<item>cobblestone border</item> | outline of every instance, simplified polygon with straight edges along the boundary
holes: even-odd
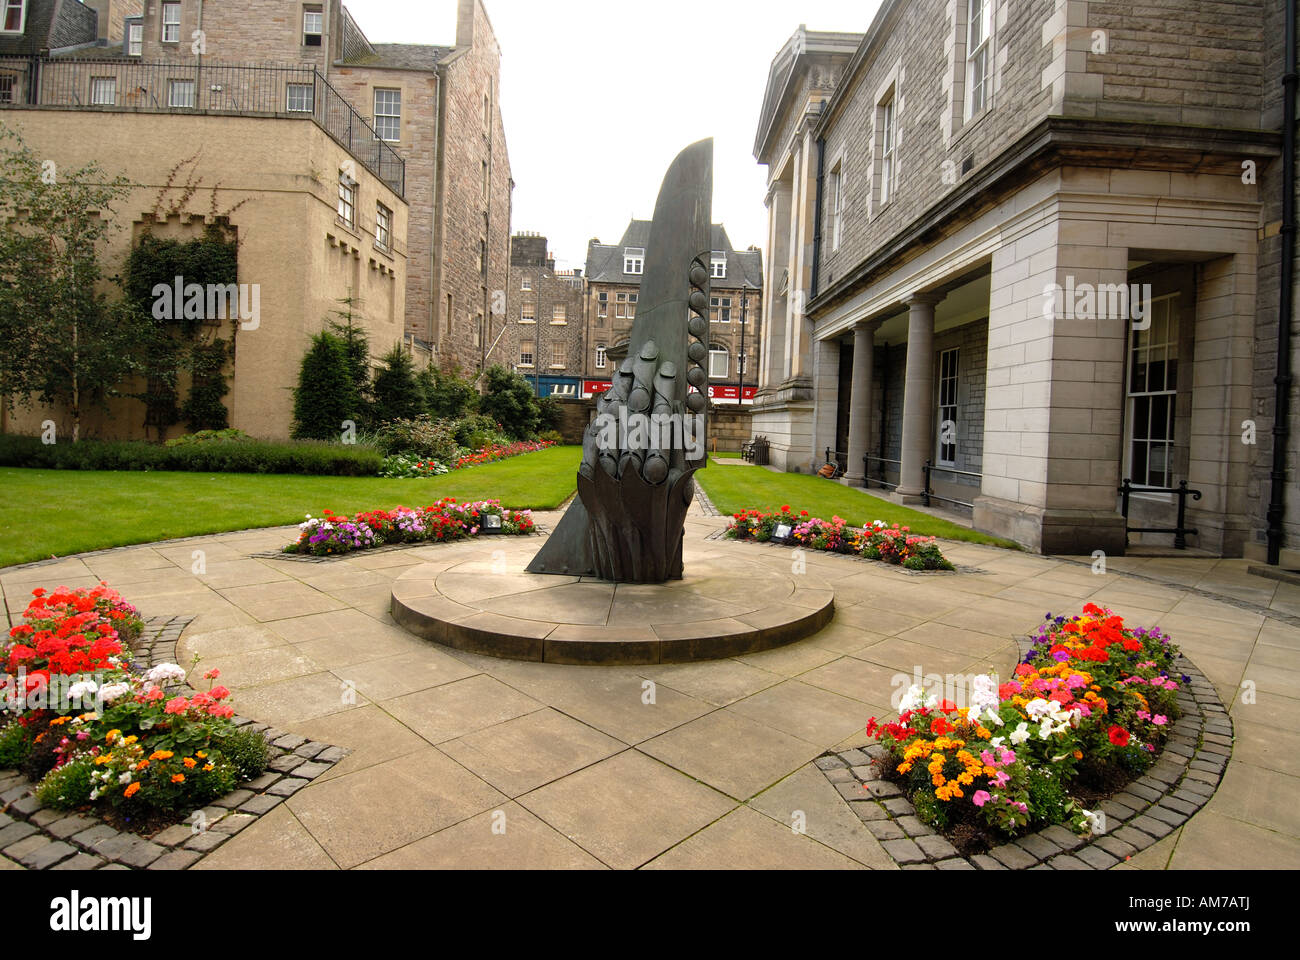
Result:
[[[1098,807],[1105,816],[1105,831],[1087,838],[1056,824],[969,858],[962,858],[952,844],[923,822],[897,785],[878,777],[878,763],[886,751],[878,744],[823,755],[814,762],[901,869],[978,870],[1026,869],[1101,870],[1112,868],[1176,830],[1209,801],[1220,783],[1232,751],[1233,724],[1211,682],[1181,653],[1173,667],[1188,678],[1177,694],[1182,716],[1175,722],[1156,762],[1141,776]],[[1033,643],[1027,636],[1019,640],[1022,661]]]
[[[535,524],[534,529],[524,534],[496,534],[480,535],[465,540],[445,541],[425,541],[406,543],[383,544],[377,547],[366,548],[335,555],[318,555],[270,551],[247,554],[248,559],[271,560],[284,560],[292,562],[317,563],[327,563],[359,556],[371,556],[414,548],[468,543],[482,540],[497,539],[519,540],[540,536],[549,536],[550,530],[539,524]]]
[[[118,830],[94,817],[44,807],[34,795],[34,785],[18,771],[0,770],[0,856],[30,869],[79,870],[104,869],[180,870],[189,868],[324,773],[348,754],[344,749],[281,731],[236,715],[237,726],[261,732],[269,743],[271,758],[265,773],[200,810],[188,812],[184,821],[146,837]],[[133,669],[143,671],[159,663],[176,663],[176,644],[193,617],[148,618],[144,634],[133,661]]]

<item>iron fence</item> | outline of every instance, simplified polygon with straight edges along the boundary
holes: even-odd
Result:
[[[140,112],[268,116],[311,120],[398,195],[405,195],[405,162],[312,64],[262,65],[176,62],[138,62],[121,58],[86,59],[78,58],[0,58],[0,107],[28,107]]]

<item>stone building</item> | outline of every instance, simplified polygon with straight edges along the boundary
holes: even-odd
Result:
[[[219,4],[190,0],[13,0],[21,5],[20,32],[0,31],[0,105],[33,141],[44,141],[57,163],[71,163],[77,142],[97,144],[96,158],[111,172],[165,171],[194,155],[200,175],[242,195],[234,221],[256,221],[289,176],[295,190],[312,193],[323,183],[335,223],[318,238],[309,218],[270,221],[261,228],[278,252],[255,262],[242,250],[241,261],[263,275],[279,275],[285,251],[304,251],[308,261],[345,251],[368,265],[367,277],[396,278],[403,291],[376,297],[372,283],[358,282],[330,299],[357,298],[363,318],[388,316],[398,303],[398,330],[375,340],[376,353],[405,340],[419,361],[473,372],[483,367],[489,347],[503,333],[513,184],[499,104],[500,48],[481,0],[459,0],[455,45],[371,44],[341,0],[289,4],[267,0],[232,0]],[[243,159],[261,152],[229,132],[297,143],[310,136],[304,122],[338,148],[339,164],[322,163],[325,151],[313,148],[294,157],[267,146],[285,166],[265,169]],[[302,339],[277,356],[283,370],[268,404],[278,409],[311,333],[320,328],[320,312],[291,318]],[[152,162],[137,171],[134,145],[122,139],[127,130],[153,146]],[[258,422],[258,432],[287,433],[288,422]],[[48,141],[42,131],[57,126],[67,140]],[[230,124],[231,117],[256,118],[253,124]],[[185,140],[170,135],[184,126]],[[298,291],[296,303],[313,301]]]
[[[743,376],[746,400],[753,397],[761,340],[758,321],[763,309],[763,262],[759,249],[734,250],[722,224],[712,225],[709,360],[709,396],[717,403],[740,403]],[[586,265],[586,367],[589,394],[606,388],[620,358],[624,355],[636,310],[651,221],[631,220],[619,244],[603,244],[596,238],[589,243]]]
[[[1189,544],[1226,557],[1262,551],[1269,459],[1268,430],[1277,310],[1277,216],[1281,65],[1281,13],[1259,0],[1228,5],[1202,0],[1155,0],[1142,6],[1072,0],[886,0],[845,61],[849,37],[798,31],[774,61],[760,124],[758,159],[769,164],[772,237],[790,236],[790,249],[774,248],[773,265],[789,260],[790,278],[770,281],[793,299],[807,282],[806,311],[771,309],[765,316],[765,352],[762,387],[774,400],[761,415],[786,426],[788,470],[816,467],[828,447],[847,469],[847,482],[883,486],[910,504],[930,490],[950,503],[969,505],[975,527],[1047,553],[1123,553],[1127,526],[1173,528],[1181,480],[1203,495],[1187,504]],[[1288,479],[1287,530],[1300,533],[1294,474]],[[1118,488],[1126,478],[1137,488],[1126,520]],[[811,407],[794,391],[812,386]]]
[[[534,233],[521,233],[512,237],[506,330],[499,343],[489,353],[488,364],[499,363],[530,379],[538,396],[575,397],[580,395],[583,376],[585,317],[584,279],[581,270],[556,271],[554,256],[548,252],[547,238]]]

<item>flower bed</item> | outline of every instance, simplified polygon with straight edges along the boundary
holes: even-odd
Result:
[[[877,521],[859,528],[848,526],[844,520],[837,516],[828,521],[809,516],[806,510],[797,514],[786,504],[779,512],[768,513],[757,510],[743,510],[735,514],[725,533],[728,538],[761,542],[770,542],[778,526],[787,524],[791,529],[788,543],[819,550],[860,556],[917,570],[954,569],[952,564],[941,554],[936,538],[912,534],[909,528]]]
[[[550,441],[522,441],[506,444],[491,444],[473,451],[461,448],[454,460],[444,463],[435,459],[418,457],[407,454],[397,454],[385,457],[379,476],[387,478],[401,479],[424,478],[443,475],[453,470],[458,470],[507,459],[520,455],[537,452],[556,445]]]
[[[260,775],[267,762],[267,744],[259,734],[236,728],[227,688],[213,685],[219,672],[208,672],[209,690],[185,697],[167,689],[186,680],[186,670],[175,664],[161,664],[142,674],[132,670],[129,642],[139,637],[144,626],[138,612],[105,584],[90,589],[35,590],[20,624],[11,629],[0,653],[8,673],[4,687],[8,716],[0,718],[0,768],[18,768],[36,783],[36,797],[47,806],[66,810],[96,805],[118,811],[124,819],[140,821],[181,812],[201,806],[233,790],[239,781]]]
[[[1168,674],[1179,651],[1159,629],[1129,628],[1112,612],[1087,603],[1081,616],[1051,618],[1038,630],[1030,650],[1009,681],[999,683],[995,675],[973,677],[963,708],[913,686],[900,702],[898,719],[880,725],[873,717],[866,728],[883,746],[882,776],[899,784],[923,821],[944,833],[964,853],[977,852],[1030,830],[1057,824],[1083,834],[1104,832],[1103,816],[1089,808],[1150,767],[1178,713],[1177,692],[1181,684]]]
[[[283,549],[285,553],[333,556],[392,543],[445,542],[470,538],[481,534],[487,516],[499,517],[500,533],[511,535],[528,534],[536,527],[530,510],[517,511],[504,508],[495,500],[460,503],[453,498],[445,498],[430,506],[422,508],[399,507],[391,511],[377,510],[348,517],[326,510],[322,518],[309,518],[299,526],[300,532],[297,540]]]

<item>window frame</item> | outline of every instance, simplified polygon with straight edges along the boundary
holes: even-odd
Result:
[[[15,94],[18,88],[16,75],[4,73],[0,73],[0,103],[13,103]]]
[[[1158,486],[1149,482],[1151,474],[1151,448],[1157,444],[1163,445],[1166,450],[1164,487],[1174,487],[1174,457],[1177,445],[1177,408],[1181,318],[1179,309],[1180,293],[1173,293],[1151,298],[1151,326],[1141,331],[1130,328],[1126,344],[1124,398],[1124,477],[1133,482],[1132,492],[1152,501],[1171,502],[1174,494],[1146,492],[1145,488]],[[1145,351],[1149,358],[1142,363],[1147,367],[1146,386],[1150,381],[1150,352],[1161,348],[1164,357],[1163,386],[1160,390],[1134,390],[1138,351]],[[1164,398],[1166,402],[1167,437],[1153,439],[1151,432],[1154,398]],[[1139,438],[1134,435],[1139,401],[1148,400],[1146,437]],[[1158,321],[1157,310],[1168,306],[1168,312],[1160,319],[1165,325],[1165,339],[1159,343],[1151,343],[1150,336]],[[1136,465],[1135,451],[1138,443],[1146,445],[1144,474],[1140,483],[1135,475]]]
[[[940,351],[938,358],[938,367],[936,379],[937,394],[936,411],[937,411],[935,460],[936,464],[952,468],[956,467],[959,449],[956,435],[951,444],[943,444],[942,439],[942,424],[947,420],[951,420],[956,426],[960,381],[960,346]],[[945,448],[951,448],[951,456],[945,456]],[[950,371],[946,371],[948,357],[951,359]],[[951,416],[945,416],[945,411],[951,411]]]
[[[730,375],[730,351],[723,345],[713,343],[709,345],[708,358],[708,380],[727,380]],[[723,373],[715,373],[715,360],[720,356],[723,360]]]
[[[3,9],[0,13],[0,34],[13,35],[20,35],[25,33],[26,17],[28,10],[28,0],[5,0]],[[19,11],[19,21],[16,28],[9,28],[4,26],[8,20],[10,11],[14,8],[16,3]]]
[[[553,303],[551,325],[567,325],[567,304],[563,303]]]
[[[345,170],[340,168],[338,182],[338,198],[336,210],[337,220],[351,229],[355,229],[356,219],[357,189],[358,183],[350,177]]]
[[[731,317],[733,298],[729,296],[712,296],[710,299],[711,317],[711,321],[715,323],[729,324],[731,321]]]
[[[842,232],[843,210],[844,178],[843,168],[844,164],[843,158],[838,158],[833,165],[830,174],[830,181],[831,194],[828,206],[830,223],[831,245],[832,252],[837,251],[840,245]]]
[[[990,72],[993,28],[993,0],[966,0],[965,55],[963,105],[963,124],[982,114],[990,106],[992,77]],[[980,33],[979,40],[975,43],[975,31],[978,26]],[[977,84],[974,78],[977,68],[981,75]],[[977,88],[980,96],[978,105],[974,102]],[[978,16],[974,11],[978,3]]]
[[[90,81],[90,90],[89,103],[93,106],[117,106],[116,76],[91,76]],[[97,92],[99,84],[106,82],[110,85],[111,97],[107,100],[100,99]]]
[[[374,131],[377,139],[387,143],[400,143],[402,131],[402,88],[374,87],[372,96]],[[396,113],[380,113],[381,101],[380,94],[396,94]],[[395,121],[396,125],[396,137],[388,137],[381,127]],[[393,102],[387,102],[382,105],[388,109],[393,106]]]
[[[883,99],[877,103],[877,119],[879,134],[878,203],[880,208],[886,206],[897,193],[897,133],[896,110],[897,99],[895,87],[891,86]]]
[[[195,79],[189,78],[168,78],[168,109],[197,109],[197,83]],[[190,103],[177,103],[176,91],[188,86],[190,91]]]
[[[623,252],[624,256],[624,265],[623,274],[642,276],[644,271],[645,247],[626,247]]]
[[[323,6],[317,5],[304,5],[302,9],[302,47],[323,47],[324,23],[324,13]],[[319,29],[313,32],[308,29],[307,20],[311,15],[319,18]],[[310,43],[308,37],[316,37],[316,43]]]
[[[558,342],[552,341],[551,361],[549,365],[551,369],[566,369],[568,357],[567,352],[567,345],[562,342]]]
[[[287,82],[286,87],[286,113],[305,113],[314,114],[314,84],[308,83]],[[293,93],[295,89],[307,91],[306,108],[294,108],[293,103]]]
[[[608,349],[606,344],[601,343],[596,345],[595,350],[595,369],[601,370],[606,369],[608,360]]]
[[[536,324],[536,317],[537,301],[535,297],[522,298],[521,305],[521,313],[520,322],[524,324]]]
[[[726,251],[711,251],[710,258],[710,279],[725,279],[727,275],[728,260]]]
[[[174,43],[179,44],[182,9],[182,3],[177,0],[162,0],[160,15],[160,43]],[[176,20],[170,22],[167,18],[169,8],[175,11]],[[175,31],[174,37],[168,38],[168,27],[174,27]]]
[[[536,342],[532,340],[521,340],[519,348],[519,366],[531,368],[535,366],[536,350]]]
[[[382,203],[376,202],[376,215],[375,246],[383,252],[390,252],[392,248],[392,228],[393,212]]]
[[[144,26],[142,21],[137,20],[128,23],[126,31],[126,52],[129,57],[140,57],[143,53]],[[133,33],[137,34],[136,38],[131,37]]]

